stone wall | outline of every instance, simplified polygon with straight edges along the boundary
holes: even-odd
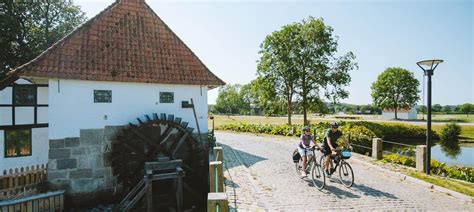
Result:
[[[122,127],[118,126],[107,126],[103,129],[84,129],[80,130],[80,137],[50,140],[49,145],[48,181],[55,187],[65,189],[68,196],[73,197],[78,203],[92,199],[103,199],[98,196],[104,193],[113,194],[117,191],[117,182],[112,173],[111,165],[109,159],[111,148],[111,141],[115,135]]]
[[[84,129],[80,130],[80,137],[49,140],[48,180],[54,188],[66,189],[66,196],[68,205],[78,205],[102,203],[116,200],[123,195],[115,177],[112,174],[111,164],[109,159],[111,152],[111,144],[116,135],[124,126],[107,126],[102,129]],[[200,135],[203,143],[202,147],[206,148],[207,142],[207,133]]]

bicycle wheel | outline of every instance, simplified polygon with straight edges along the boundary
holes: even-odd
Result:
[[[299,168],[300,162],[302,160],[300,160],[296,163],[295,164],[296,174],[297,176],[301,176],[301,169]]]
[[[315,160],[314,160],[311,167],[311,175],[313,184],[318,190],[322,190],[324,188],[325,184],[325,177],[322,166]]]
[[[354,181],[354,176],[353,171],[351,167],[347,162],[343,161],[340,162],[339,173],[341,183],[347,187],[351,187],[353,185]]]

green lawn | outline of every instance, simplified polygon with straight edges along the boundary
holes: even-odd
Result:
[[[408,174],[408,175],[422,180],[439,186],[442,187],[465,194],[469,196],[474,197],[474,184],[470,183],[452,180],[435,176],[429,176],[423,173],[418,172],[414,171],[409,171],[405,173]]]
[[[474,126],[470,125],[472,126],[461,125],[461,129],[462,129],[460,137],[461,142],[465,142],[474,143]],[[440,134],[442,129],[444,125],[432,125],[432,129],[439,134]]]

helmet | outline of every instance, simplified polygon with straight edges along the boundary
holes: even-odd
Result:
[[[305,132],[310,132],[310,127],[308,126],[304,126],[302,129],[303,134]]]
[[[330,126],[333,128],[337,128],[338,126],[337,122],[333,122],[329,124],[331,125]]]

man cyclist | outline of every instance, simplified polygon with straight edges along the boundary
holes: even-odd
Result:
[[[325,135],[322,147],[322,151],[325,157],[324,167],[325,169],[325,175],[329,177],[331,176],[332,171],[329,171],[333,169],[331,161],[332,155],[336,155],[336,148],[338,147],[337,140],[338,139],[343,136],[342,132],[338,130],[338,126],[337,122],[333,122],[329,125],[332,127],[328,129]],[[352,149],[352,146],[349,145],[349,148]],[[345,138],[345,141],[347,145],[347,140]]]
[[[319,146],[314,140],[314,136],[310,134],[310,129],[308,126],[304,126],[302,130],[302,135],[301,135],[298,147],[298,151],[301,157],[300,163],[301,171],[301,177],[306,177],[306,172],[305,172],[307,164],[310,158],[314,156],[313,152],[310,148],[314,146],[318,146],[316,147],[319,148]]]

